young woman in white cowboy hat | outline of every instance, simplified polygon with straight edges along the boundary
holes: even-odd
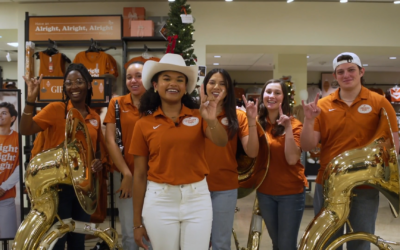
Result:
[[[147,61],[143,68],[142,77],[143,85],[147,90],[141,99],[139,111],[143,116],[135,125],[129,153],[134,155],[134,188],[135,192],[133,196],[134,212],[134,237],[138,245],[146,249],[141,237],[149,238],[154,250],[208,250],[212,221],[212,208],[210,196],[205,176],[210,172],[205,157],[205,136],[218,146],[225,146],[228,140],[226,129],[218,122],[216,110],[220,97],[207,99],[202,88],[200,110],[190,95],[195,88],[197,77],[197,66],[186,66],[184,60],[180,55],[172,54],[166,54],[159,62]]]

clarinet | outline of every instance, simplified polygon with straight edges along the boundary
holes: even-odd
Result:
[[[122,155],[123,157],[124,155],[124,147],[122,143],[122,132],[120,120],[120,114],[118,101],[116,99],[115,106],[115,114],[116,122],[115,141],[121,151]]]

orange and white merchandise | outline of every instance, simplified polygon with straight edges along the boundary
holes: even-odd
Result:
[[[135,20],[131,21],[131,27],[130,31],[131,33],[131,37],[150,37],[154,36],[154,22],[151,20]]]
[[[43,74],[44,77],[50,77],[48,76],[55,77],[60,77],[64,76],[65,70],[65,61],[63,58],[63,54],[59,53],[49,56],[48,54],[41,52],[39,52],[40,63],[39,74],[39,75]]]
[[[400,89],[396,84],[396,86],[390,89],[391,102],[400,102]]]
[[[92,77],[98,77],[104,74],[112,74],[116,77],[118,77],[118,71],[117,73],[116,63],[114,59],[111,59],[111,56],[104,52],[89,52],[83,51],[78,53],[73,61],[73,63],[80,63],[84,65],[88,70]]]
[[[136,20],[145,20],[145,8],[141,7],[124,7],[123,12],[123,36],[125,37],[129,37],[131,33],[131,21]]]
[[[0,161],[1,159],[0,166],[0,184],[6,181],[11,175],[14,172],[15,168],[19,166],[19,137],[17,132],[13,131],[8,135],[0,135]],[[16,190],[14,185],[14,187],[6,191],[4,195],[0,197],[0,200],[4,200],[10,198],[16,197]]]

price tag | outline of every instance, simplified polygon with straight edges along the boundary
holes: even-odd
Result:
[[[193,23],[193,16],[191,15],[181,14],[182,23]]]

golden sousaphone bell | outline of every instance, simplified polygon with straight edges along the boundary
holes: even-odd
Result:
[[[69,232],[74,232],[86,234],[92,234],[103,239],[108,244],[111,249],[117,248],[118,234],[112,229],[101,230],[95,227],[95,224],[76,221],[69,219],[62,220],[57,216],[58,200],[58,184],[65,184],[73,186],[77,197],[82,207],[86,213],[91,214],[96,210],[99,193],[97,174],[92,172],[91,165],[94,155],[91,139],[83,117],[77,109],[71,108],[66,117],[65,137],[65,141],[55,148],[42,152],[33,157],[26,168],[25,179],[27,190],[31,203],[31,210],[21,224],[15,237],[12,249],[17,250],[21,250],[52,249],[57,239]],[[114,233],[114,239],[105,232],[110,231]],[[52,226],[55,216],[60,220]]]
[[[387,250],[392,249],[388,244],[400,244],[396,242],[386,241],[377,236],[363,232],[351,232],[344,235],[333,241],[329,246],[325,246],[330,237],[347,222],[351,228],[348,218],[351,206],[351,202],[353,195],[352,191],[356,186],[367,185],[378,189],[388,200],[394,216],[397,217],[400,209],[400,189],[398,163],[398,159],[390,125],[386,111],[382,108],[380,115],[380,119],[376,133],[371,138],[370,142],[363,147],[358,148],[347,151],[333,158],[327,166],[323,177],[324,199],[324,207],[308,226],[299,244],[298,250],[318,250],[322,249],[333,250],[340,246],[346,242],[354,240],[364,240],[369,241],[377,246],[382,250]]]
[[[256,158],[251,158],[247,156],[239,139],[238,142],[236,157],[238,165],[239,182],[238,195],[238,199],[246,197],[258,188],[264,180],[268,170],[270,158],[270,151],[268,141],[264,131],[260,124],[256,122],[259,141],[259,152]],[[247,247],[240,248],[236,233],[232,230],[237,250],[259,250],[262,231],[262,218],[259,210],[257,197],[254,203],[248,238]]]

